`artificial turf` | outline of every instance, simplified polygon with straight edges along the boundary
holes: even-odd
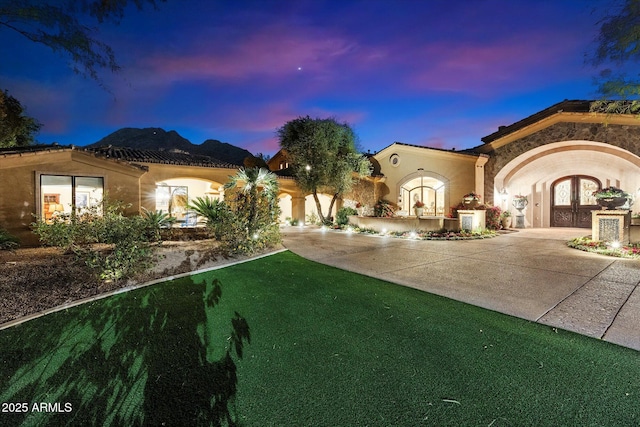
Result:
[[[603,426],[640,424],[640,354],[633,350],[493,312],[441,297],[308,261],[286,251],[269,257],[124,293],[43,317],[0,332],[0,382],[0,425],[141,425],[346,426],[463,426]],[[27,403],[27,412],[17,413],[9,403]]]

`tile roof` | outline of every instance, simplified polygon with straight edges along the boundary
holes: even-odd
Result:
[[[151,163],[191,166],[225,168],[236,169],[240,166],[221,161],[211,157],[202,155],[194,155],[186,152],[178,151],[166,151],[128,148],[124,147],[105,146],[87,149],[95,153],[100,156],[135,163]]]
[[[24,154],[56,151],[75,150],[95,155],[97,157],[122,161],[137,167],[147,168],[140,163],[150,163],[219,168],[237,169],[239,166],[224,162],[208,156],[198,155],[194,155],[184,152],[165,151],[106,146],[94,148],[79,147],[72,145],[66,146],[55,143],[53,144],[43,144],[21,147],[0,148],[0,157],[15,155],[19,156]]]
[[[478,157],[479,153],[473,151],[469,149],[458,150],[454,149],[448,149],[433,147],[426,146],[406,143],[396,141],[379,151],[373,154],[375,155],[384,150],[395,145],[418,148],[422,149],[431,150],[449,153],[458,154],[468,155]]]
[[[33,145],[22,147],[18,147],[0,148],[0,155],[18,155],[28,153],[34,153],[46,151],[59,151],[67,149],[73,149],[73,146],[63,146],[55,143],[53,144],[41,144]]]

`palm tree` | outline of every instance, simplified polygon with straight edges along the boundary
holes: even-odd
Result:
[[[258,228],[259,216],[258,207],[262,197],[266,198],[269,216],[272,222],[277,215],[277,198],[279,185],[275,174],[264,168],[247,168],[241,167],[235,176],[229,176],[230,180],[223,188],[230,189],[238,188],[243,195],[241,204],[247,210],[248,232],[253,233]],[[242,206],[237,207],[242,209]]]

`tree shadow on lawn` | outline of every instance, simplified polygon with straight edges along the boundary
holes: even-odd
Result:
[[[5,380],[0,393],[0,402],[27,402],[27,413],[2,414],[3,425],[80,425],[182,425],[189,424],[236,425],[234,399],[237,391],[236,358],[242,358],[243,346],[251,341],[249,326],[243,317],[221,305],[222,284],[209,275],[200,275],[197,283],[191,277],[122,294],[34,320],[0,333],[0,345],[3,351],[0,373]],[[37,411],[41,402],[51,404],[44,413]]]

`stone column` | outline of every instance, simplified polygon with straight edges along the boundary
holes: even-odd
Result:
[[[631,212],[627,210],[594,210],[592,213],[592,240],[611,242],[617,242],[623,244],[628,244],[630,240],[629,232],[630,226]]]
[[[304,224],[305,220],[305,198],[300,196],[292,196],[291,201],[292,205],[291,214],[293,220],[297,220],[299,224]]]

